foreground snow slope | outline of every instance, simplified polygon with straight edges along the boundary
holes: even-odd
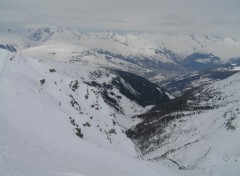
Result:
[[[128,133],[134,140],[137,146],[141,149],[143,158],[158,161],[164,160],[167,165],[176,167],[183,170],[186,175],[191,175],[188,170],[196,170],[202,172],[202,175],[226,176],[236,176],[240,174],[240,143],[239,139],[240,131],[240,72],[224,80],[216,82],[207,86],[191,92],[166,104],[155,107],[148,113],[141,115],[144,120]]]
[[[176,175],[159,165],[137,159],[135,150],[131,140],[127,138],[124,132],[125,128],[124,125],[135,122],[117,111],[105,103],[101,96],[97,92],[97,88],[91,87],[79,80],[77,85],[75,79],[60,75],[56,70],[35,60],[18,57],[1,50],[0,55],[0,98],[0,176],[43,176],[80,176],[85,175],[89,176],[100,175],[144,175]],[[122,107],[131,116],[131,106],[135,106],[135,110],[143,110],[140,106],[123,96],[122,99],[129,109]],[[77,72],[81,74],[85,72]]]

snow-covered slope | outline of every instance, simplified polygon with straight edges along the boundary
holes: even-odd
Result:
[[[107,85],[108,81],[117,76],[103,69],[98,70],[93,67],[89,68],[82,65],[76,64],[72,65],[59,62],[55,64],[56,68],[47,65],[31,58],[24,58],[16,56],[16,54],[10,53],[5,50],[0,50],[0,151],[0,175],[5,176],[9,175],[16,176],[22,175],[31,176],[36,176],[40,175],[53,176],[112,175],[174,175],[162,166],[140,160],[136,158],[137,155],[133,143],[125,134],[125,130],[140,121],[138,118],[132,119],[131,116],[147,110],[120,93],[117,87],[111,88],[111,95],[108,88],[102,87],[95,87],[89,84],[95,80],[95,83]],[[110,105],[111,101],[116,101],[117,106]],[[126,81],[124,85],[129,85]],[[135,91],[132,87],[131,91]]]
[[[155,107],[149,112],[138,117],[144,118],[143,122],[139,124],[131,130],[128,131],[129,137],[130,135],[142,153],[143,158],[156,161],[164,161],[166,165],[173,166],[183,170],[186,175],[192,175],[189,170],[201,171],[201,175],[211,175],[218,176],[222,175],[235,176],[239,175],[240,171],[240,153],[239,149],[240,145],[239,139],[240,129],[240,94],[239,90],[240,86],[240,73],[236,74],[224,80],[222,80],[188,93],[181,97],[177,98],[171,102]]]

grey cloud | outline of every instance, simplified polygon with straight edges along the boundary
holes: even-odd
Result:
[[[239,32],[240,26],[239,22],[240,10],[240,0],[155,0],[67,0],[0,0],[0,23],[5,25],[9,23],[9,25],[14,23],[23,25],[40,24],[63,25],[83,27],[98,29],[105,28],[119,30],[139,30],[146,31],[150,30],[161,31],[184,31],[193,33],[197,32],[206,33],[214,33],[224,35],[229,33],[240,36]]]
[[[105,18],[100,18],[99,20],[111,22],[118,23],[126,23],[129,21],[117,19]]]
[[[217,25],[231,25],[240,24],[240,19],[235,20],[229,19],[228,20],[224,19],[212,19],[211,22]]]
[[[233,24],[233,22],[229,20],[221,19],[213,19],[210,21],[214,24],[219,25],[228,25]]]
[[[163,25],[179,25],[177,26],[184,25],[192,25],[194,22],[194,20],[187,19],[181,16],[173,15],[169,15],[167,16],[163,16],[165,17],[161,18],[161,22],[158,24]]]
[[[164,16],[164,19],[169,20],[182,20],[182,17],[175,15],[167,15],[169,16]]]
[[[180,24],[175,22],[162,22],[158,23],[160,26],[180,26]]]

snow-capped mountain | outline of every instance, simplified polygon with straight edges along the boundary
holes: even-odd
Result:
[[[47,61],[43,62],[30,58],[24,58],[20,57],[16,54],[0,49],[0,92],[1,96],[0,105],[0,175],[11,175],[15,176],[20,175],[64,175],[113,175],[150,175],[175,175],[162,166],[136,159],[137,155],[132,141],[126,136],[125,131],[133,125],[138,123],[140,119],[131,117],[144,112],[149,109],[148,105],[158,104],[161,101],[168,101],[169,99],[163,89],[141,77],[126,72],[115,70],[108,70],[82,64]],[[151,91],[139,90],[138,86],[151,88]]]
[[[239,144],[238,140],[239,130],[239,73],[227,78],[239,69],[240,61],[240,48],[239,39],[224,38],[215,36],[174,34],[95,32],[83,33],[73,28],[51,27],[0,31],[0,175],[11,175],[15,176],[24,175],[70,176],[93,175],[176,175],[211,176],[227,175],[234,176],[239,175]],[[176,98],[172,94],[179,96],[186,90],[190,90],[180,97]],[[228,78],[221,81],[214,81]]]
[[[139,150],[142,154],[142,158],[155,161],[164,161],[166,165],[179,168],[187,175],[195,175],[189,171],[196,171],[202,173],[199,175],[223,175],[234,176],[240,174],[240,153],[239,149],[240,143],[238,139],[240,131],[240,96],[239,92],[240,82],[240,74],[236,73],[231,77],[191,91],[180,97],[175,99],[170,102],[154,107],[148,112],[139,116],[143,121],[128,131],[128,135],[132,138]]]
[[[137,33],[95,32],[83,33],[78,30],[73,28],[53,27],[41,27],[17,32],[11,32],[14,30],[2,31],[0,37],[2,46],[12,44],[21,55],[41,59],[46,59],[50,58],[56,60],[80,62],[95,62],[102,66],[118,68],[122,70],[129,71],[153,80],[157,81],[178,75],[183,73],[187,73],[195,68],[206,68],[218,66],[220,64],[228,62],[232,59],[238,60],[240,56],[240,48],[239,39],[233,39],[225,37],[198,35],[170,34],[146,33]]]

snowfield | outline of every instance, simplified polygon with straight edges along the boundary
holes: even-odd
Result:
[[[124,132],[129,125],[139,122],[139,120],[128,118],[134,113],[133,109],[140,112],[145,109],[135,103],[124,97],[122,97],[125,112],[128,116],[120,113],[105,103],[101,96],[97,94],[97,89],[89,86],[81,80],[76,84],[76,79],[72,77],[66,77],[67,73],[59,73],[52,67],[30,58],[22,58],[10,53],[0,50],[1,69],[0,80],[0,176],[40,176],[44,175],[49,176],[78,176],[133,175],[151,175],[155,176],[164,175],[175,175],[173,172],[158,164],[138,159],[134,146],[131,140],[127,138]],[[78,64],[78,70],[77,74],[81,75],[86,82],[87,80],[86,70]],[[65,63],[64,68],[68,70]],[[61,66],[58,67],[60,71]]]

